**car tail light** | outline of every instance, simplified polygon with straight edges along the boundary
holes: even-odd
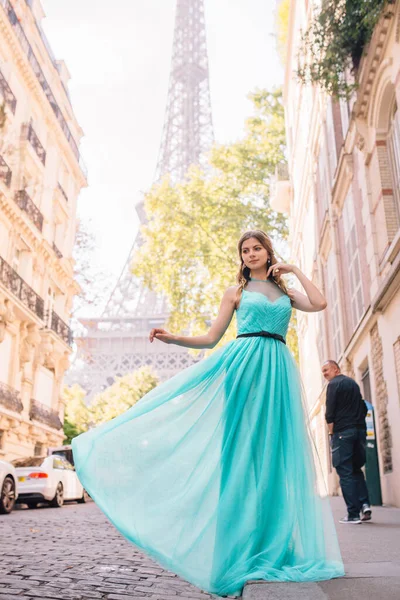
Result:
[[[32,479],[37,479],[48,478],[48,474],[43,472],[33,472],[29,474],[28,477]]]

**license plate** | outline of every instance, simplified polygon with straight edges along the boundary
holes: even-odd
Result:
[[[24,476],[19,476],[18,479],[19,482],[23,482],[26,481],[26,477]]]

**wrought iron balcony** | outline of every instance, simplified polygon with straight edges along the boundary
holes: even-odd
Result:
[[[62,429],[63,425],[59,417],[58,413],[42,403],[34,399],[31,399],[30,407],[30,411],[29,415],[31,420],[33,419],[49,426],[53,428],[58,430]]]
[[[15,114],[17,102],[16,98],[13,93],[1,71],[0,72],[0,92],[2,95],[6,104],[10,109],[13,114]]]
[[[43,321],[44,315],[44,301],[17,273],[1,256],[0,259],[0,282],[19,299],[20,299],[23,304],[33,312]]]
[[[66,201],[67,203],[68,201],[68,197],[66,193],[60,183],[58,183],[58,188],[62,195]]]
[[[54,242],[53,242],[52,246],[54,251],[56,255],[59,259],[63,258],[63,256],[61,252],[58,248]]]
[[[7,187],[10,187],[12,176],[12,172],[10,168],[0,154],[0,179],[4,182]]]
[[[27,126],[26,137],[28,141],[29,141],[43,165],[45,165],[46,159],[46,152],[39,139],[33,128],[32,123]]]
[[[26,212],[30,219],[41,232],[43,228],[43,215],[31,199],[25,190],[21,190],[16,192],[15,197],[15,201],[18,206],[22,210]]]
[[[71,346],[73,340],[72,336],[72,332],[69,326],[53,311],[52,311],[51,315],[51,319],[49,319],[49,323],[50,329],[56,333],[65,343]]]
[[[4,383],[0,382],[0,404],[6,408],[15,412],[21,413],[23,409],[23,405],[18,391]]]
[[[0,5],[3,6],[9,21],[12,26],[17,37],[37,78],[64,133],[76,158],[80,163],[80,154],[76,143],[58,104],[52,91],[47,81],[25,33],[9,0],[0,0]]]

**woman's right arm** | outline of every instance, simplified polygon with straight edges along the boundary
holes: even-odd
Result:
[[[149,337],[151,343],[155,338],[167,344],[173,344],[189,348],[213,348],[220,340],[224,334],[230,323],[235,309],[237,286],[232,286],[226,290],[222,299],[218,315],[216,319],[212,324],[207,334],[200,336],[184,336],[174,335],[162,329],[152,329]]]

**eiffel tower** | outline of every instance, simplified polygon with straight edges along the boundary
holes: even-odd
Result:
[[[79,320],[87,331],[85,336],[78,338],[78,352],[76,360],[68,375],[68,384],[78,383],[86,390],[88,399],[113,383],[116,376],[121,376],[143,366],[150,365],[162,381],[193,363],[194,359],[185,348],[148,341],[148,335],[151,328],[164,326],[169,314],[168,304],[165,298],[147,289],[130,271],[133,255],[142,242],[139,232],[117,283],[100,318],[83,318]],[[167,105],[163,131],[155,178],[156,183],[167,173],[173,182],[183,181],[190,166],[202,163],[214,140],[209,87],[209,77],[204,10],[204,0],[177,0],[172,58]],[[147,222],[142,201],[136,207],[141,224]]]

